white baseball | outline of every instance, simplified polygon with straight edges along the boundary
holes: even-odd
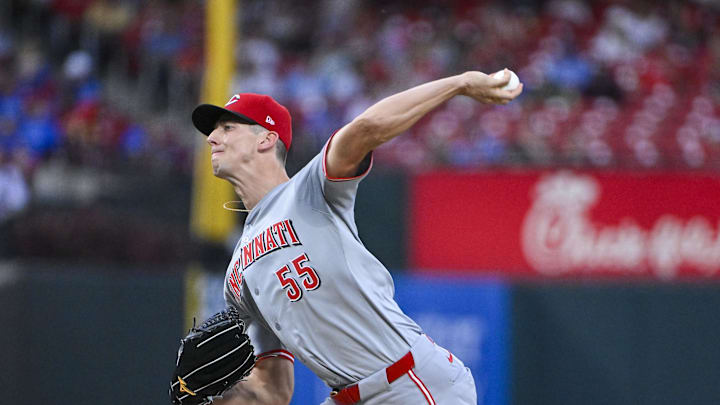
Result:
[[[511,91],[515,89],[519,86],[520,82],[518,76],[511,70],[509,70],[510,75],[510,79],[508,83],[502,88],[504,90]],[[500,70],[502,71],[497,72],[491,76],[497,79],[502,79],[504,74],[504,70]]]

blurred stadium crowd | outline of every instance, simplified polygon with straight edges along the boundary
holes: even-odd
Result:
[[[318,0],[301,2],[285,0],[240,0],[237,71],[231,91],[269,93],[291,108],[296,136],[289,164],[292,170],[316,153],[330,134],[377,99],[422,82],[471,69],[493,72],[508,66],[517,72],[526,87],[522,99],[508,106],[489,108],[458,97],[422,121],[407,134],[377,151],[377,163],[413,171],[436,167],[561,166],[656,169],[720,169],[720,4],[716,1],[565,0],[403,1]],[[0,8],[0,221],[25,207],[43,166],[76,167],[111,171],[128,167],[189,176],[195,136],[187,117],[199,98],[203,69],[203,2],[194,0],[7,0]]]

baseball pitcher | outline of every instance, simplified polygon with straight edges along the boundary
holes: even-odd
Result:
[[[226,303],[242,318],[230,333],[245,332],[254,351],[255,366],[245,379],[224,389],[221,397],[210,398],[216,404],[289,404],[294,390],[293,363],[298,358],[331,388],[325,404],[383,404],[476,405],[476,391],[472,374],[459,358],[433,342],[412,319],[404,314],[394,300],[394,286],[390,273],[361,243],[354,219],[354,203],[358,184],[372,168],[372,150],[402,133],[428,113],[454,96],[467,96],[484,103],[505,104],[521,94],[522,84],[513,90],[506,90],[511,74],[507,70],[496,77],[473,71],[429,82],[391,96],[375,104],[330,137],[321,151],[291,179],[284,168],[285,156],[292,143],[291,118],[287,109],[268,96],[248,93],[234,95],[224,107],[205,104],[197,107],[191,117],[196,128],[208,137],[214,175],[229,181],[249,212],[243,231],[228,267],[224,286]],[[189,399],[196,388],[189,385],[189,371],[174,382],[176,390]],[[213,358],[196,368],[212,369]]]

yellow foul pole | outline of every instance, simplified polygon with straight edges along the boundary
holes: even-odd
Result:
[[[236,0],[207,0],[206,7],[205,69],[201,102],[222,105],[229,99],[230,93],[229,85],[234,71],[234,50],[236,43]],[[237,199],[231,187],[226,181],[215,178],[212,173],[208,146],[204,137],[199,136],[195,156],[193,191],[191,213],[191,231],[199,238],[214,242],[223,242],[236,223],[233,213],[222,208],[224,202]]]

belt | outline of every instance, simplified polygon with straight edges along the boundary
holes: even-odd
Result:
[[[393,382],[412,369],[415,365],[413,355],[409,351],[406,355],[385,369],[388,384]],[[361,401],[360,392],[358,384],[353,384],[339,391],[335,390],[331,394],[332,399],[338,404],[343,405],[351,405]]]

